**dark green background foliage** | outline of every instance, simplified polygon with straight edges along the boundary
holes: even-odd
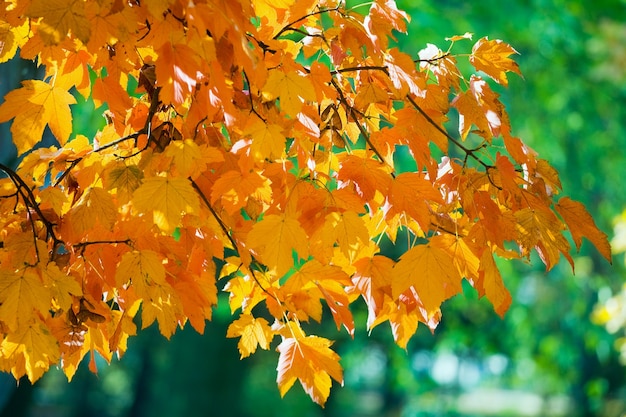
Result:
[[[122,361],[100,366],[96,377],[83,365],[70,385],[60,371],[52,370],[33,387],[25,380],[17,387],[10,375],[0,375],[0,417],[39,416],[111,417],[140,416],[283,416],[518,416],[622,416],[626,411],[626,367],[620,365],[613,346],[617,336],[592,323],[589,316],[597,302],[620,287],[625,272],[621,258],[612,268],[584,244],[573,275],[565,264],[547,274],[539,265],[499,264],[515,301],[503,320],[470,288],[444,305],[444,320],[434,334],[421,327],[405,352],[394,345],[386,324],[367,335],[365,328],[366,311],[354,311],[359,327],[354,340],[337,332],[329,315],[323,334],[334,339],[345,370],[345,388],[335,387],[325,410],[312,403],[298,388],[280,399],[275,383],[277,352],[264,351],[240,362],[235,340],[224,338],[231,313],[224,302],[203,336],[185,328],[168,342],[152,327],[130,341],[130,349]],[[626,207],[626,183],[623,178],[626,155],[626,2],[618,0],[584,1],[553,0],[513,1],[404,1],[397,4],[411,14],[410,36],[399,36],[400,48],[415,55],[430,42],[446,49],[445,36],[474,32],[474,40],[486,35],[507,41],[522,54],[516,58],[526,78],[511,76],[509,90],[497,89],[509,111],[515,135],[521,137],[559,170],[566,195],[585,203],[601,228],[611,235],[612,219]],[[0,93],[4,95],[24,78],[32,78],[35,69],[17,59],[0,67]],[[75,129],[89,136],[102,124],[101,110],[82,102],[73,108]],[[15,163],[6,125],[0,126],[0,163]]]

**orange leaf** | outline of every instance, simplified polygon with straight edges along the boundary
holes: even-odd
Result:
[[[611,263],[612,261],[611,248],[606,234],[598,229],[593,219],[582,203],[574,201],[567,197],[560,199],[556,205],[556,209],[567,225],[578,250],[580,250],[583,236],[590,240],[604,258]]]
[[[501,85],[508,86],[508,81],[505,72],[514,72],[521,76],[521,73],[516,62],[508,57],[513,54],[519,54],[515,49],[508,44],[500,40],[489,40],[486,36],[477,41],[473,48],[470,57],[470,61],[478,71],[482,71],[492,78]]]
[[[401,294],[411,287],[415,289],[429,317],[435,314],[440,307],[441,303],[456,293],[462,292],[461,277],[450,255],[445,250],[435,246],[433,238],[428,244],[415,246],[403,254],[394,268],[394,279],[392,283],[392,291],[394,299],[398,298]]]
[[[501,131],[508,131],[508,117],[501,102],[498,100],[498,96],[481,77],[477,77],[472,75],[470,79],[470,89],[456,96],[451,104],[459,111],[459,132],[464,140],[470,131],[472,125],[474,125],[479,129],[476,133],[484,137],[489,140],[493,137],[500,135]]]
[[[345,182],[350,181],[356,186],[357,192],[362,198],[366,202],[373,199],[377,190],[385,193],[390,183],[391,178],[386,167],[383,167],[379,161],[352,154],[345,157],[341,163],[338,175],[339,180]]]
[[[496,313],[502,317],[510,307],[512,300],[510,293],[504,284],[500,273],[493,258],[491,251],[487,249],[483,251],[480,263],[479,276],[480,274],[479,285],[476,285],[480,295],[486,295],[489,300],[492,304]]]
[[[330,349],[331,341],[321,337],[311,336],[297,338],[285,338],[278,347],[280,354],[277,370],[277,382],[281,396],[284,396],[298,379],[306,393],[317,403],[323,406],[329,396],[332,383],[331,378],[343,385],[343,372],[339,362],[339,356]]]

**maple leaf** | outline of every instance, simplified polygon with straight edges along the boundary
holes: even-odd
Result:
[[[270,342],[273,338],[273,332],[268,323],[264,318],[256,318],[249,314],[244,313],[236,320],[231,323],[228,327],[226,337],[230,338],[239,337],[238,347],[242,358],[247,357],[256,351],[259,346],[265,350],[269,349]]]
[[[231,312],[242,311],[230,325],[226,337],[237,337],[242,358],[269,347],[275,335],[281,336],[277,382],[282,396],[298,380],[314,401],[324,405],[334,380],[342,382],[342,368],[328,338],[304,335],[300,322],[331,319],[353,336],[356,328],[350,305],[361,296],[367,304],[369,329],[388,320],[395,343],[405,349],[420,321],[434,331],[441,319],[442,302],[460,292],[463,277],[493,304],[496,314],[503,315],[512,301],[493,256],[524,258],[534,249],[550,270],[563,256],[573,265],[565,224],[579,250],[584,236],[610,261],[609,243],[583,206],[566,198],[556,201],[561,184],[557,171],[512,133],[509,118],[498,96],[481,76],[465,74],[465,60],[504,87],[509,71],[522,75],[512,58],[516,51],[505,42],[480,39],[469,54],[456,52],[471,35],[454,36],[448,49],[429,44],[414,57],[388,45],[397,31],[406,32],[408,17],[392,0],[376,0],[358,11],[342,2],[280,0],[189,2],[170,0],[141,1],[22,0],[7,3],[0,25],[0,63],[20,52],[21,58],[36,59],[45,80],[29,80],[7,94],[0,108],[0,123],[12,120],[11,135],[22,161],[16,170],[0,163],[0,369],[34,380],[59,360],[69,380],[88,353],[88,368],[96,372],[96,352],[107,362],[126,351],[128,339],[138,331],[134,319],[141,309],[142,329],[157,321],[160,332],[168,338],[188,322],[201,334],[218,301],[216,280],[224,280]],[[73,133],[70,105],[76,103],[70,91],[78,93],[97,107],[106,106],[106,124],[89,137]],[[394,243],[405,230],[410,248],[394,262],[379,244],[385,235]],[[447,124],[451,105],[459,112],[459,134],[464,141],[471,132],[482,137],[475,147],[454,140]],[[49,127],[60,146],[40,147],[45,128]],[[275,322],[251,315],[257,306],[271,315]],[[332,314],[324,316],[324,302]]]
[[[503,317],[506,312],[510,307],[512,300],[510,293],[504,284],[500,273],[493,258],[491,251],[485,250],[480,260],[480,282],[478,287],[479,293],[486,296],[492,304],[496,313]]]
[[[33,269],[29,268],[20,272],[11,272],[0,269],[0,321],[4,322],[11,330],[23,329],[24,323],[28,323],[31,318],[35,317],[37,312],[44,313],[51,307],[51,302],[50,291],[43,284],[41,277]]]
[[[43,271],[42,276],[46,284],[50,289],[53,300],[53,304],[52,307],[59,311],[68,311],[71,307],[73,300],[73,296],[82,296],[82,289],[79,282],[71,275],[65,273],[54,263],[48,263]]]
[[[309,336],[298,338],[285,338],[277,348],[280,353],[277,369],[278,373],[277,380],[281,396],[284,396],[298,379],[306,393],[317,403],[323,406],[329,396],[332,383],[331,378],[343,385],[343,372],[339,362],[339,356],[330,349],[331,343],[328,339],[316,336]]]
[[[33,0],[27,12],[28,16],[34,18],[44,18],[38,28],[44,36],[45,43],[50,44],[59,44],[70,32],[84,43],[88,42],[91,31],[91,26],[85,15],[85,4],[84,0]]]
[[[14,118],[11,130],[13,137],[13,141],[20,155],[30,150],[41,140],[46,124],[62,146],[66,143],[71,133],[72,125],[72,118],[69,104],[76,104],[76,99],[64,89],[51,85],[45,82],[36,80],[30,80],[22,82],[23,87],[9,92],[5,97],[5,102],[0,105],[0,124]]]
[[[593,219],[582,203],[574,201],[567,197],[560,199],[556,205],[556,209],[566,223],[571,233],[577,249],[580,249],[582,242],[582,237],[589,239],[607,261],[611,262],[612,259],[611,250],[607,235],[598,229]]]
[[[499,135],[503,131],[507,131],[507,117],[503,106],[499,100],[497,95],[482,78],[472,75],[470,82],[470,89],[458,95],[451,103],[459,112],[459,132],[464,140],[470,131],[472,124],[479,128],[477,133],[488,139]]]
[[[353,264],[356,270],[352,278],[356,288],[366,301],[368,308],[368,316],[367,325],[369,330],[374,327],[383,309],[386,295],[391,295],[391,285],[393,278],[393,270],[394,262],[390,258],[380,255],[369,258],[361,258]]]
[[[32,319],[20,327],[17,332],[7,335],[0,344],[0,351],[4,357],[12,360],[17,364],[12,367],[12,372],[17,378],[25,373],[32,384],[37,380],[49,369],[50,365],[56,363],[60,358],[59,347],[56,340],[50,333],[45,325],[40,320]],[[20,370],[18,364],[22,364],[24,371]]]
[[[271,100],[276,98],[280,98],[281,109],[290,117],[294,117],[301,111],[303,104],[303,100],[313,101],[316,97],[315,90],[310,80],[296,71],[283,71],[278,69],[271,72],[263,89],[266,100]]]
[[[186,214],[198,213],[199,209],[199,198],[189,181],[185,178],[177,177],[153,177],[145,180],[141,186],[134,191],[133,195],[132,202],[135,209],[141,213],[148,213],[152,212],[154,223],[162,230],[169,233],[173,231],[179,224],[183,215]]]
[[[117,208],[110,194],[102,188],[98,187],[90,187],[82,196],[75,206],[70,210],[69,214],[71,221],[71,226],[78,235],[82,235],[86,231],[91,229],[96,221],[107,229],[111,229],[115,223],[117,215]]]
[[[0,63],[6,62],[12,58],[17,51],[17,49],[23,45],[28,37],[28,22],[24,22],[21,26],[15,27],[6,22],[0,22]]]
[[[462,292],[460,275],[453,263],[450,255],[444,250],[438,247],[432,241],[428,244],[414,246],[401,256],[399,261],[394,267],[394,279],[392,283],[392,293],[394,298],[398,298],[401,294],[411,287],[415,289],[429,316],[434,315],[440,307],[441,303],[456,293]]]
[[[476,42],[473,48],[470,57],[470,61],[477,70],[484,72],[500,84],[507,86],[509,81],[506,76],[506,72],[514,72],[521,76],[521,72],[516,62],[508,57],[513,54],[520,54],[515,49],[508,44],[500,40],[490,40],[485,36]]]
[[[257,118],[253,118],[243,131],[242,135],[252,137],[251,142],[250,149],[254,157],[261,160],[268,158],[272,159],[281,157],[285,151],[286,139],[283,133],[283,128],[275,124],[268,124]]]
[[[247,242],[250,247],[258,253],[259,259],[267,265],[271,266],[279,277],[285,274],[293,265],[293,252],[295,251],[299,257],[304,258],[308,255],[307,235],[298,220],[286,216],[272,215],[268,215],[253,226],[247,237]]]

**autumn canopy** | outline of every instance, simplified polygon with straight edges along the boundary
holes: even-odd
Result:
[[[0,369],[35,381],[55,363],[71,378],[83,356],[97,353],[107,360],[126,351],[129,335],[155,322],[166,338],[187,324],[202,332],[221,291],[226,291],[234,319],[225,336],[238,338],[242,358],[260,349],[278,349],[277,384],[282,395],[298,380],[314,401],[324,405],[333,381],[343,382],[342,369],[329,339],[307,333],[307,322],[332,316],[338,329],[355,332],[351,303],[365,303],[370,329],[388,321],[396,343],[404,348],[420,323],[434,329],[441,318],[440,304],[461,291],[465,279],[503,315],[511,301],[494,258],[528,258],[534,250],[549,270],[563,257],[573,265],[568,234],[577,249],[585,236],[610,261],[608,241],[581,204],[559,194],[560,182],[556,170],[513,134],[506,111],[493,87],[508,86],[508,75],[521,73],[512,57],[518,52],[505,42],[467,34],[442,40],[443,48],[425,44],[418,56],[409,56],[393,46],[394,36],[405,31],[408,17],[392,0],[379,0],[352,9],[335,0],[159,0],[14,0],[4,2],[0,14],[0,63],[18,56],[35,61],[46,70],[42,80],[27,80],[5,96],[0,108],[0,122],[11,122],[12,139],[20,157],[19,167],[0,166]],[[80,135],[72,130],[72,106],[79,95],[92,100],[108,122],[93,138]],[[409,247],[398,259],[381,249],[381,243],[401,240]],[[47,127],[58,143],[56,147],[38,147]],[[477,74],[461,72],[470,62]]]

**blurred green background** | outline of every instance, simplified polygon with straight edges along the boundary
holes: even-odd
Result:
[[[515,301],[504,319],[500,319],[485,300],[479,300],[471,287],[444,305],[442,323],[434,334],[421,327],[404,352],[393,344],[387,325],[381,325],[368,336],[364,327],[366,311],[354,311],[360,326],[354,340],[337,333],[331,320],[321,333],[335,339],[345,370],[345,387],[334,386],[325,410],[312,403],[298,385],[281,400],[275,384],[277,352],[264,350],[240,362],[235,340],[224,338],[231,316],[224,302],[202,336],[189,329],[181,330],[168,342],[152,327],[129,341],[130,349],[121,361],[100,365],[98,375],[92,375],[83,365],[69,385],[60,370],[52,370],[32,387],[25,379],[17,385],[10,375],[0,374],[0,417],[127,417],[203,416],[280,417],[331,416],[626,416],[626,352],[621,358],[619,349],[625,339],[622,317],[626,316],[626,296],[620,296],[626,270],[623,255],[617,255],[611,267],[586,243],[576,260],[576,276],[563,264],[547,274],[538,261],[530,265],[503,262],[499,265]],[[625,223],[614,223],[626,206],[626,126],[626,4],[625,0],[421,1],[397,0],[398,6],[411,13],[410,36],[399,36],[400,48],[415,55],[430,42],[446,49],[444,37],[471,32],[476,40],[483,36],[505,40],[521,52],[518,61],[525,78],[511,76],[509,90],[497,89],[509,111],[514,132],[558,168],[566,195],[585,203],[601,228],[613,237],[617,226],[617,246],[626,249]],[[0,67],[0,92],[3,96],[23,79],[35,77],[36,69],[17,60]],[[85,103],[73,107],[75,129],[89,136],[103,123],[100,111]],[[8,134],[9,123],[0,126],[0,162],[15,163]],[[608,331],[600,321],[609,321]]]

